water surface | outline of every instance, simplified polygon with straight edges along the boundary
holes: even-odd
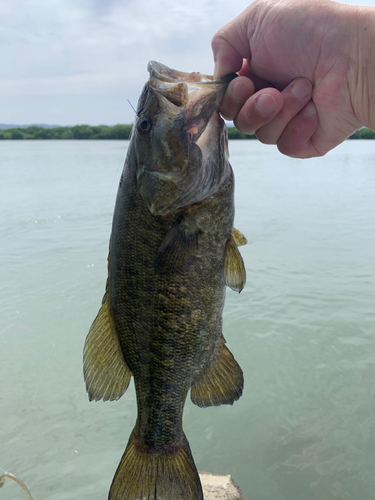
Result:
[[[231,141],[231,161],[236,175],[236,225],[250,241],[242,250],[249,281],[240,295],[228,290],[224,321],[224,336],[245,374],[245,395],[231,407],[200,409],[187,401],[183,423],[199,470],[232,475],[249,500],[372,500],[375,496],[375,310],[375,141],[348,141],[324,158],[302,161],[290,159],[255,141]],[[0,468],[21,476],[36,500],[104,500],[135,420],[136,410],[133,384],[119,402],[88,403],[82,376],[82,350],[85,337],[99,307],[105,285],[109,232],[118,183],[128,142],[122,141],[0,141],[0,253]],[[21,499],[23,494],[14,483],[7,482],[0,492],[0,500]]]

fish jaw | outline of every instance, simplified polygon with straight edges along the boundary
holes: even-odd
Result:
[[[153,61],[149,65],[150,78],[145,86],[139,101],[136,122],[132,138],[135,147],[137,163],[136,175],[139,192],[153,215],[165,216],[179,208],[198,202],[211,195],[218,189],[226,170],[223,166],[225,153],[225,144],[223,140],[225,124],[218,114],[218,110],[228,84],[235,77],[231,75],[215,81],[209,76],[198,73],[185,73],[173,70]]]

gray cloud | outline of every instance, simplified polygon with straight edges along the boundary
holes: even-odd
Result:
[[[179,3],[171,0],[134,1],[126,0],[3,0],[0,4],[0,41],[2,45],[0,64],[2,75],[0,83],[0,121],[11,123],[33,123],[38,122],[68,124],[84,123],[97,124],[130,123],[133,119],[133,112],[127,103],[127,97],[135,104],[147,76],[146,67],[148,60],[155,59],[179,70],[211,73],[213,66],[210,43],[213,34],[222,26],[242,11],[250,3],[244,0],[233,2],[226,0],[191,0]]]

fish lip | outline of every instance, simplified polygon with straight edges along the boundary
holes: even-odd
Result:
[[[151,76],[163,82],[175,83],[179,82],[192,83],[201,83],[205,82],[210,83],[213,81],[212,76],[202,74],[197,72],[189,73],[176,70],[172,69],[165,65],[156,61],[151,60],[148,64],[147,69]]]
[[[211,152],[212,154],[211,148],[206,146],[208,145],[206,144],[215,143],[214,138],[215,136],[220,138],[222,134],[225,127],[225,123],[223,119],[218,111],[214,111],[214,112],[208,121],[202,132],[195,142],[201,151],[203,163]]]
[[[212,84],[229,84],[234,79],[239,76],[237,73],[231,73],[220,78],[214,80],[212,75],[207,75],[196,72],[191,73],[183,72],[171,69],[161,63],[152,60],[148,62],[147,69],[151,76],[162,82],[169,83],[176,83],[180,82],[187,83]]]

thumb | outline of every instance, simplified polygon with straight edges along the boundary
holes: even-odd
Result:
[[[212,39],[211,44],[215,63],[214,74],[214,79],[222,77],[230,73],[240,71],[243,64],[243,59],[250,58],[251,54],[249,45],[249,41],[246,34],[246,30],[240,28],[243,21],[240,15],[217,32]]]

